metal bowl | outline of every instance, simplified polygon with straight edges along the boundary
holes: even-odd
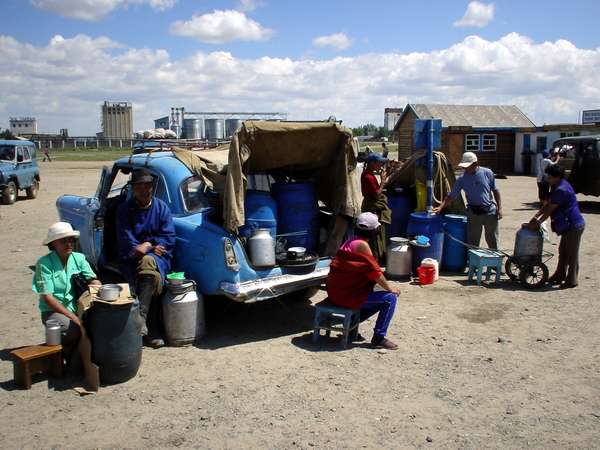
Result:
[[[104,301],[111,302],[117,300],[119,296],[122,289],[118,284],[103,284],[98,290],[97,297]]]

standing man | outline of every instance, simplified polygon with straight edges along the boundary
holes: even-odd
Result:
[[[389,154],[389,151],[385,142],[382,142],[382,156],[387,159]]]
[[[498,241],[499,237],[498,222],[502,217],[501,199],[499,190],[497,190],[494,173],[488,168],[479,166],[477,156],[472,152],[465,152],[459,165],[465,171],[463,175],[457,179],[451,191],[438,208],[433,211],[440,214],[463,190],[466,195],[468,211],[467,239],[469,245],[479,246],[483,227],[485,231],[485,239],[489,249],[498,249]]]
[[[49,151],[49,149],[46,145],[43,149],[43,151],[44,157],[42,162],[45,162],[47,158],[48,162],[52,162]]]
[[[537,176],[538,193],[539,201],[542,206],[546,204],[548,199],[550,195],[550,185],[548,181],[548,176],[546,172],[547,168],[554,164],[559,163],[560,157],[557,150],[551,153],[547,148],[542,153],[542,158],[539,164]]]
[[[145,323],[142,330],[146,344],[156,348],[163,346],[160,296],[162,292],[167,272],[170,272],[172,256],[175,244],[175,233],[171,214],[167,205],[161,200],[153,196],[154,178],[149,171],[144,169],[134,171],[130,182],[133,192],[133,197],[118,207],[116,223],[119,255],[131,285],[135,286],[135,291],[140,304],[140,313]]]
[[[383,192],[384,185],[387,179],[387,173],[383,166],[388,160],[378,153],[373,152],[368,155],[363,172],[361,176],[361,190],[363,197],[363,201],[361,207],[361,212],[370,212],[375,214],[380,222],[387,224],[391,224],[391,212],[387,202],[387,198]],[[378,228],[378,232],[371,237],[370,245],[373,255],[380,264],[385,260],[386,246],[385,227],[383,226]],[[377,179],[376,174],[380,174],[381,180],[381,184]]]

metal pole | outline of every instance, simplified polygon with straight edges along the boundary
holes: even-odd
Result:
[[[426,185],[427,189],[427,212],[431,213],[433,209],[433,155],[434,135],[434,131],[433,120],[427,120],[428,131],[427,160],[427,181]]]

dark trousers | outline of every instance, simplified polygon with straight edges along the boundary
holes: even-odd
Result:
[[[397,297],[394,293],[387,291],[373,291],[368,297],[366,301],[362,306],[360,310],[360,318],[361,322],[366,320],[373,316],[375,313],[379,313],[376,322],[374,329],[374,335],[378,337],[384,337],[386,334],[394,313],[396,305]]]
[[[63,354],[68,363],[74,350],[75,350],[81,336],[81,330],[79,326],[69,318],[63,314],[52,311],[42,312],[42,323],[45,325],[48,320],[55,320],[60,324],[61,330],[61,343],[63,347]]]
[[[559,247],[559,255],[558,262],[554,276],[557,280],[564,280],[566,284],[573,285],[578,285],[579,261],[579,252],[581,237],[585,228],[583,227],[579,229],[572,229],[564,233],[561,237]]]

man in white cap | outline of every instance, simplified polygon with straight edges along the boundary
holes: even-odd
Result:
[[[341,246],[331,264],[327,282],[327,290],[330,302],[339,306],[356,310],[360,308],[360,320],[364,321],[376,314],[377,318],[371,343],[373,347],[394,350],[399,347],[386,337],[388,328],[392,319],[395,309],[399,290],[391,287],[385,278],[382,270],[375,258],[369,245],[369,240],[378,233],[378,229],[381,225],[376,215],[370,212],[359,214],[354,231],[354,237],[349,239]],[[376,284],[385,290],[374,291],[373,289]]]
[[[468,211],[467,241],[470,245],[479,246],[483,228],[485,231],[485,239],[489,249],[497,249],[499,236],[498,225],[498,220],[502,218],[502,210],[500,193],[496,186],[494,173],[488,168],[479,166],[478,159],[474,152],[465,152],[458,166],[464,169],[464,174],[456,180],[452,190],[435,211],[440,214],[463,190],[466,196]]]

